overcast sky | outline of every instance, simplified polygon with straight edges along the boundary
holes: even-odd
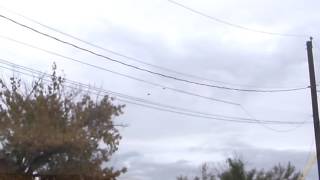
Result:
[[[216,22],[175,5],[166,0],[99,0],[82,1],[76,0],[36,1],[0,0],[0,13],[42,31],[124,62],[155,71],[199,82],[238,88],[291,88],[308,86],[309,81],[306,54],[306,45],[307,37],[284,37],[252,32],[233,27]],[[250,167],[268,168],[275,164],[291,162],[299,168],[303,168],[310,154],[314,153],[314,137],[312,124],[308,123],[299,126],[248,124],[225,122],[186,116],[163,112],[128,104],[124,114],[116,120],[130,125],[122,131],[123,139],[118,152],[111,163],[117,166],[127,166],[130,171],[119,179],[142,180],[173,180],[180,174],[196,174],[200,164],[204,162],[222,163],[228,157],[232,157],[235,153],[241,155]],[[63,71],[69,79],[152,101],[202,112],[267,120],[282,121],[312,121],[311,103],[309,90],[275,93],[253,93],[223,90],[180,82],[138,71],[103,59],[60,43],[18,26],[0,18],[0,58],[48,73],[53,62],[57,63],[59,69]],[[320,2],[315,0],[245,0],[241,1],[231,0],[176,0],[181,3],[214,17],[256,30],[288,34],[303,34],[314,36],[316,72],[320,71],[319,54],[320,49],[319,24],[320,13],[319,8]],[[246,108],[251,117],[238,106],[216,102],[190,96],[140,82],[80,64],[3,39],[3,35],[92,64],[114,71],[163,85],[167,87],[180,89],[210,97],[239,103]],[[211,80],[207,81],[184,76],[145,65],[85,44],[40,26],[9,11],[8,9],[19,13],[52,27],[113,51],[159,66]],[[315,179],[315,168],[308,178]],[[1,70],[3,76],[9,73]]]

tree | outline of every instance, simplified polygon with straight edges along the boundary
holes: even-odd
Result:
[[[279,164],[275,166],[270,170],[266,171],[262,170],[251,169],[250,171],[246,170],[245,165],[241,159],[235,158],[234,159],[228,158],[227,161],[227,167],[226,169],[216,173],[209,172],[208,166],[207,164],[203,164],[201,169],[201,173],[202,175],[201,180],[213,180],[217,179],[222,180],[298,180],[301,175],[299,172],[295,172],[295,167],[289,163],[286,167],[283,167],[283,166]],[[188,180],[188,176],[180,176],[176,178],[178,179],[176,180]],[[199,176],[195,176],[192,180],[200,180]]]
[[[77,175],[83,179],[90,176],[96,179],[114,179],[127,170],[125,169],[116,170],[112,167],[103,167],[103,164],[109,161],[112,155],[117,151],[121,136],[113,121],[114,117],[121,115],[123,112],[124,105],[115,105],[112,103],[113,99],[107,96],[100,98],[93,99],[89,93],[81,94],[78,88],[71,90],[66,87],[64,78],[56,74],[56,66],[54,63],[53,72],[50,78],[49,83],[45,83],[46,79],[42,77],[32,82],[31,86],[23,85],[21,79],[14,77],[10,78],[9,83],[6,83],[4,79],[0,79],[0,159],[10,167],[10,173],[32,176],[44,177],[44,175]]]
[[[252,171],[251,171],[248,173],[246,172],[244,164],[240,159],[229,159],[231,158],[227,159],[228,169],[218,175],[221,180],[236,180],[234,179],[241,180],[252,180],[249,178],[252,178]]]
[[[207,163],[204,163],[201,167],[201,178],[198,176],[196,176],[192,179],[195,180],[216,180],[216,179],[215,175],[211,172],[209,172],[209,167]],[[180,180],[186,180],[190,179],[186,176],[180,175],[182,176],[179,176],[175,179]]]
[[[263,170],[259,172],[255,173],[256,175],[255,179],[258,180],[296,180],[300,179],[301,175],[301,173],[297,172],[295,172],[295,167],[289,163],[288,163],[286,167],[284,167],[279,164],[278,165],[273,167],[271,170],[264,172]]]

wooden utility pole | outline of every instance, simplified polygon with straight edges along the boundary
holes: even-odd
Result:
[[[320,135],[319,128],[320,130],[319,121],[318,103],[317,96],[316,82],[315,75],[314,64],[312,48],[312,39],[311,37],[309,42],[308,40],[306,44],[307,46],[308,63],[309,67],[310,85],[311,92],[312,106],[313,113],[314,129],[316,146],[317,162],[318,172],[319,180],[320,180]]]

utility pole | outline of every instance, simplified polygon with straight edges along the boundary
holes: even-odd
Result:
[[[320,180],[320,136],[319,132],[320,128],[319,123],[319,119],[318,104],[317,95],[316,82],[315,75],[314,64],[312,48],[312,36],[309,41],[306,42],[307,48],[308,62],[309,68],[310,86],[312,102],[313,117],[314,125],[315,140],[316,144],[317,163],[319,180]]]

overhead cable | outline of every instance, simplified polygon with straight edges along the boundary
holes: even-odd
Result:
[[[107,72],[123,77],[140,82],[151,85],[157,87],[159,87],[164,90],[169,90],[178,93],[195,97],[200,98],[211,101],[223,103],[233,105],[239,105],[238,103],[226,100],[210,97],[195,93],[183,90],[177,88],[173,88],[165,85],[159,84],[154,82],[139,78],[126,74],[115,71],[113,71],[104,67],[103,67],[89,63],[67,56],[51,51],[32,45],[21,41],[16,40],[12,38],[3,36],[0,35],[0,38],[8,40],[37,50],[65,59],[69,61],[71,61],[87,66]]]
[[[176,1],[172,0],[167,0],[168,2],[185,9],[186,10],[193,13],[209,19],[210,20],[235,28],[256,33],[271,35],[278,36],[289,37],[302,38],[306,38],[310,37],[310,35],[302,34],[294,34],[284,33],[272,32],[254,29],[241,25],[229,22],[213,16],[207,14],[198,10],[192,8]]]
[[[7,8],[0,6],[2,8],[9,12],[14,14],[27,20],[41,26],[50,30],[56,32],[73,39],[83,43],[112,54],[125,58],[128,60],[140,63],[151,67],[160,69],[169,72],[184,76],[189,77],[196,79],[218,83],[233,85],[238,86],[246,86],[239,84],[226,82],[202,77],[192,74],[190,74],[174,70],[173,69],[154,64],[147,62],[137,58],[120,53],[102,46],[83,39],[71,34],[65,32],[54,27],[50,26],[31,18],[24,15],[20,13],[10,10]]]
[[[211,84],[203,83],[177,77],[157,72],[137,66],[126,63],[116,59],[111,58],[101,54],[85,48],[79,46],[73,43],[67,42],[69,41],[62,40],[56,37],[40,31],[34,28],[21,23],[6,16],[0,14],[0,17],[5,19],[25,28],[49,38],[59,42],[70,46],[80,50],[96,56],[104,59],[105,60],[114,62],[137,70],[145,72],[165,78],[174,80],[190,84],[208,87],[225,90],[237,91],[246,92],[266,93],[283,92],[297,91],[304,90],[309,88],[309,86],[303,87],[294,88],[282,89],[252,89],[236,88]]]
[[[133,104],[146,107],[157,110],[169,112],[177,114],[185,115],[190,116],[217,120],[222,121],[226,121],[242,123],[253,123],[272,124],[276,124],[280,125],[282,124],[286,125],[299,124],[303,124],[307,122],[285,121],[276,121],[260,120],[247,118],[228,116],[216,114],[205,113],[192,110],[188,109],[171,106],[161,104],[142,99],[142,100],[138,98],[127,95],[124,95],[120,93],[110,93],[110,91],[99,88],[95,88],[76,81],[70,81],[66,79],[66,83],[71,84],[74,89],[75,86],[86,87],[90,92],[95,91],[97,94],[102,93],[116,96],[118,100],[125,101],[131,104]],[[4,66],[0,66],[0,68],[6,69],[17,72],[33,77],[35,77],[31,74],[35,73],[39,75],[40,78],[42,74],[46,76],[50,76],[50,75],[36,70],[15,64],[11,63],[5,63],[10,61],[2,60],[1,64],[12,66],[12,68],[8,68]],[[18,71],[15,69],[21,69]],[[26,71],[30,73],[22,72]]]
[[[267,129],[278,133],[286,133],[294,131],[303,126],[308,122],[311,123],[313,123],[307,119],[305,121],[301,121],[303,122],[299,124],[296,124],[296,126],[285,129],[279,129],[272,127],[271,127],[266,124],[260,122],[262,121],[257,121],[258,124]],[[255,117],[242,105],[240,105],[240,107],[246,115],[250,118],[255,119]]]
[[[125,58],[132,61],[140,63],[145,65],[163,70],[169,72],[184,76],[189,77],[196,79],[218,83],[236,86],[243,86],[250,87],[247,85],[233,83],[217,80],[210,79],[208,78],[202,77],[192,74],[185,73],[178,71],[165,67],[158,65],[152,64],[150,63],[137,58],[126,55],[107,48],[84,39],[78,37],[69,33],[67,33],[61,30],[43,23],[39,21],[12,10],[7,8],[0,5],[0,7],[13,14],[23,18],[29,21],[48,29],[52,31],[56,32],[73,39],[78,41],[96,48],[115,55]],[[261,88],[256,88],[259,89]]]

